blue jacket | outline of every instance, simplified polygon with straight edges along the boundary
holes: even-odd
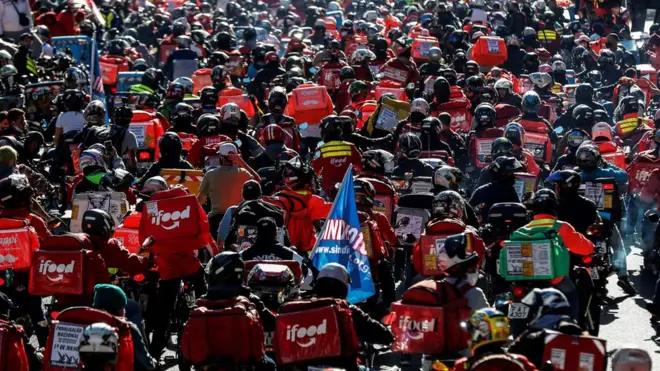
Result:
[[[581,179],[583,182],[588,181],[593,181],[599,178],[614,178],[621,191],[626,189],[622,187],[625,187],[628,183],[628,176],[627,172],[621,169],[617,168],[610,164],[606,163],[604,167],[596,169],[595,171],[585,172],[580,172]]]

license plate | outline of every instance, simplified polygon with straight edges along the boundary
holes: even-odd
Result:
[[[137,168],[140,169],[149,169],[153,162],[138,162],[137,164]]]
[[[592,280],[599,280],[600,278],[598,270],[595,267],[590,270],[590,273]]]
[[[528,317],[529,311],[529,307],[521,303],[512,303],[509,305],[508,318],[513,319],[525,319]]]
[[[602,255],[606,254],[607,250],[607,243],[605,242],[600,242],[598,243],[599,249],[599,253],[604,254]]]

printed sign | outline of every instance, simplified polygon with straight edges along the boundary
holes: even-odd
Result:
[[[585,190],[584,197],[588,198],[594,202],[599,210],[603,209],[604,205],[605,197],[604,190],[602,184],[598,183],[586,182],[585,185]]]
[[[375,124],[376,126],[385,130],[392,131],[396,126],[398,122],[398,113],[386,107],[384,107],[381,111]]]
[[[395,225],[397,226],[396,231],[397,236],[405,236],[411,233],[418,240],[423,230],[423,217],[418,215],[409,215],[398,212]]]
[[[498,44],[498,39],[487,39],[487,45],[489,54],[490,53],[500,53],[499,42]]]
[[[506,249],[507,259],[507,274],[510,276],[523,276],[527,277],[540,276],[552,276],[551,247],[550,241],[542,242],[524,243],[507,245]]]
[[[146,126],[144,125],[129,125],[129,129],[135,136],[137,141],[138,147],[139,148],[141,148],[145,146],[146,131]]]
[[[60,367],[66,369],[79,370],[79,354],[78,350],[84,327],[80,325],[60,322],[56,324],[53,333],[52,349],[51,354],[50,365]]]
[[[482,140],[478,141],[478,145],[477,152],[478,150],[478,155],[483,156],[487,156],[491,154],[492,142],[493,144],[494,139],[492,140]]]
[[[551,353],[551,363],[553,367],[560,370],[565,370],[566,351],[563,349],[552,348]]]

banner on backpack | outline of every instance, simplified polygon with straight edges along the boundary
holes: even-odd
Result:
[[[53,334],[52,346],[50,360],[50,365],[60,367],[64,369],[79,370],[79,351],[78,351],[84,327],[80,325],[60,322],[55,324],[55,328]]]
[[[328,263],[339,263],[346,267],[351,277],[351,283],[347,299],[348,303],[357,303],[365,300],[375,294],[370,265],[367,254],[365,242],[358,217],[353,186],[353,171],[351,165],[346,172],[340,189],[313,250],[312,260],[315,267],[319,270]]]

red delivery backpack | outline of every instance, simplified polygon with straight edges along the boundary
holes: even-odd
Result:
[[[543,365],[548,362],[552,364],[552,369],[556,371],[580,369],[578,370],[584,370],[605,371],[607,364],[607,356],[606,341],[601,339],[590,336],[577,336],[565,334],[555,331],[549,330],[545,330],[545,344],[543,354]]]
[[[349,357],[357,354],[359,350],[359,344],[353,323],[351,311],[346,300],[324,298],[285,303],[280,309],[275,322],[275,329],[273,343],[277,364],[284,365],[343,356]]]
[[[375,187],[376,195],[374,198],[374,204],[373,209],[385,215],[391,220],[394,207],[398,202],[398,193],[391,185],[379,179],[371,178],[364,178],[367,180]]]
[[[155,240],[150,252],[158,253],[164,251],[171,253],[194,251],[207,245],[209,241],[208,230],[208,218],[194,195],[189,195],[183,188],[173,188],[173,189],[156,192],[151,196],[150,201],[144,203],[140,225],[140,237],[141,241],[151,236]],[[202,224],[206,226],[205,230]]]
[[[392,346],[392,351],[419,354],[433,354],[457,352],[468,348],[468,333],[460,326],[463,322],[467,321],[472,311],[464,294],[473,287],[467,284],[458,288],[444,280],[437,280],[427,279],[412,286],[402,294],[401,300],[391,305],[391,310],[394,315],[392,319],[392,330],[395,340]]]
[[[22,327],[17,327],[10,322],[2,320],[0,320],[0,370],[25,371],[29,371],[29,362],[25,351],[24,342],[24,332]]]
[[[216,301],[201,299],[197,300],[196,304],[184,329],[181,340],[181,350],[185,358],[194,365],[223,364],[229,364],[239,366],[263,363],[265,349],[264,344],[264,332],[259,314],[253,303],[242,295],[232,299],[220,301]],[[229,334],[236,334],[240,336],[226,336]]]
[[[270,197],[264,197],[264,201],[268,202],[278,207],[284,211],[286,225],[289,232],[290,240],[292,246],[296,246],[297,250],[305,252],[312,249],[316,241],[316,236],[310,213],[307,207],[307,202],[302,195],[295,194],[294,192],[279,192]]]
[[[71,339],[80,338],[85,327],[95,323],[106,323],[117,331],[119,338],[117,360],[114,371],[134,371],[134,347],[129,323],[125,319],[113,316],[104,311],[87,307],[72,307],[61,312],[51,324],[43,360],[43,371],[77,371],[82,370],[79,360],[79,354],[77,344],[72,350],[70,345]]]
[[[0,219],[0,270],[14,269],[18,270],[30,268],[32,260],[32,254],[39,246],[39,238],[36,232],[27,220],[4,217]]]
[[[381,234],[380,230],[376,221],[364,212],[358,211],[358,215],[369,260],[375,263],[381,261],[389,255]],[[374,277],[375,280],[378,277]]]
[[[490,66],[490,67],[502,65],[508,59],[508,50],[503,39],[499,37],[489,36],[482,36],[476,41],[471,50],[471,59],[478,63],[481,66]]]
[[[444,272],[439,269],[437,261],[437,254],[444,245],[446,238],[452,235],[464,232],[467,227],[461,221],[452,219],[430,222],[426,228],[419,241],[413,249],[412,257],[415,270],[425,277],[444,275]]]
[[[87,235],[80,233],[70,233],[62,235],[49,237],[43,241],[39,249],[33,252],[32,265],[30,270],[29,289],[29,294],[38,296],[65,295],[93,295],[95,285],[101,283],[110,283],[110,277],[105,263],[100,253],[96,251],[91,241]]]

